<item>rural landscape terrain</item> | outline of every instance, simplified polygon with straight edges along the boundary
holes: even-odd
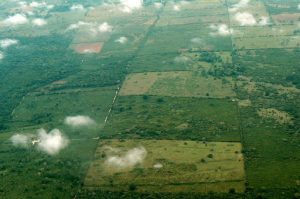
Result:
[[[0,198],[11,199],[113,198],[117,199],[160,198],[250,198],[300,198],[300,0],[84,0],[0,0]]]

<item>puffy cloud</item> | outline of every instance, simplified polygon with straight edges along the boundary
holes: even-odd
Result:
[[[92,36],[96,36],[99,33],[111,32],[113,28],[113,27],[106,22],[103,23],[99,25],[97,23],[93,23],[80,21],[78,23],[72,24],[66,29],[66,31],[77,30],[75,29],[80,29],[92,35]],[[84,29],[81,29],[82,28]]]
[[[230,12],[236,12],[237,11],[241,8],[247,7],[250,1],[251,0],[241,0],[239,3],[235,4],[230,8],[229,9]]]
[[[29,6],[34,8],[47,7],[47,3],[45,2],[39,2],[41,3],[37,2],[34,1],[30,3]]]
[[[27,18],[24,14],[16,14],[11,16],[10,16],[1,22],[5,25],[8,26],[13,26],[25,24],[29,22]]]
[[[110,156],[106,159],[105,164],[108,164],[106,165],[111,166],[124,169],[125,168],[130,168],[135,166],[138,164],[142,164],[147,155],[147,152],[145,148],[143,147],[136,147],[138,148],[134,148],[128,151],[122,156]]]
[[[33,25],[38,26],[43,26],[47,24],[47,21],[41,18],[37,18],[32,20]]]
[[[37,146],[39,150],[45,152],[50,155],[54,155],[58,153],[59,151],[63,149],[67,146],[69,142],[67,138],[63,136],[59,129],[54,129],[48,133],[43,129],[39,129],[41,130],[38,130],[38,139],[39,141]]]
[[[200,38],[192,38],[191,41],[192,43],[197,44],[203,44],[204,41]]]
[[[65,118],[64,122],[65,124],[70,126],[72,127],[76,127],[87,126],[94,125],[95,123],[95,121],[88,116],[76,115],[78,116],[69,116]]]
[[[190,59],[188,57],[184,56],[178,56],[174,58],[174,62],[177,63],[186,63],[190,61]]]
[[[38,9],[42,9],[46,8],[48,12],[50,10],[54,7],[54,5],[48,4],[45,2],[38,2],[34,1],[30,3],[24,2],[26,1],[20,1],[22,2],[18,2],[21,7],[22,11],[29,15],[34,15],[34,12],[31,10]]]
[[[122,6],[121,10],[124,12],[130,13],[131,12],[134,10],[136,10],[142,8],[143,4],[143,0],[121,0],[120,2]]]
[[[229,29],[228,25],[224,24],[222,24],[216,25],[214,24],[210,26],[211,29],[215,31],[216,32],[211,33],[211,35],[214,35],[227,36],[233,33],[233,30],[231,29]]]
[[[123,37],[121,37],[118,39],[114,41],[117,42],[121,44],[123,44],[127,43],[128,40],[127,37],[121,36]]]
[[[82,21],[77,22],[79,23],[72,24],[66,29],[68,30],[72,30],[77,29],[84,26],[91,26],[94,24],[85,22]]]
[[[260,18],[258,23],[259,25],[264,26],[270,24],[269,17],[266,17],[264,16]]]
[[[154,4],[155,8],[159,9],[160,8],[164,5],[163,4],[158,2],[155,2]]]
[[[10,140],[14,146],[18,147],[22,147],[25,148],[29,146],[29,144],[30,140],[28,136],[21,134],[17,134],[13,135],[10,139]]]
[[[299,11],[300,9],[300,5],[299,3],[297,8],[298,8]]]
[[[84,6],[80,4],[75,4],[71,6],[70,9],[70,10],[75,11],[81,11],[85,10]]]
[[[234,15],[235,20],[239,22],[241,26],[252,26],[257,24],[257,22],[253,15],[251,13],[247,12],[239,12]]]
[[[12,39],[7,39],[9,38],[1,40],[0,41],[0,47],[4,49],[10,47],[10,46],[18,44],[18,40]]]
[[[181,9],[179,5],[174,5],[173,8],[174,11],[180,11]]]
[[[153,165],[153,168],[158,169],[163,168],[163,165],[161,163],[157,163]]]
[[[113,27],[106,22],[105,22],[101,24],[100,24],[98,28],[99,31],[102,32],[112,32]]]

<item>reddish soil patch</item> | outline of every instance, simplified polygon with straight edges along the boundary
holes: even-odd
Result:
[[[273,15],[272,17],[274,21],[275,19],[275,21],[280,23],[293,22],[298,21],[298,20],[300,17],[300,13],[291,13],[293,14],[287,13],[281,13],[283,14]]]
[[[90,53],[97,53],[101,52],[103,45],[103,43],[99,42],[95,43],[81,44],[73,44],[72,47],[76,52],[81,54]]]

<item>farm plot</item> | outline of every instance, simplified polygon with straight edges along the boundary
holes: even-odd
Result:
[[[26,96],[19,105],[14,111],[12,115],[13,120],[16,126],[27,126],[31,125],[44,126],[46,125],[51,126],[62,126],[64,122],[65,116],[70,116],[83,115],[88,116],[93,119],[97,123],[98,127],[102,126],[107,113],[110,108],[112,100],[115,94],[116,88],[112,87],[106,88],[80,89],[61,90],[63,91],[47,93],[32,93]]]
[[[212,77],[203,77],[195,72],[185,71],[181,71],[179,72],[159,72],[139,73],[135,73],[128,75],[121,89],[120,94],[124,96],[129,95],[147,95],[187,97],[194,97],[217,98],[234,97],[236,93],[232,90],[234,86],[230,79],[226,81],[220,79],[216,79]]]
[[[271,37],[267,36],[261,37],[238,38],[235,38],[233,43],[235,48],[238,49],[266,49],[271,48],[269,49],[278,48],[298,48],[300,45],[300,35],[295,35],[297,36],[281,36]]]
[[[237,103],[226,99],[210,99],[188,98],[162,97],[150,96],[120,96],[117,100],[113,108],[110,116],[104,128],[103,132],[100,136],[104,138],[135,138],[158,139],[174,139],[197,140],[222,141],[239,141],[240,137],[239,122],[238,118]]]
[[[200,27],[198,24],[188,24],[184,25],[179,25],[175,26],[173,25],[153,28],[149,35],[148,39],[140,53],[140,54],[144,54],[149,55],[157,53],[158,48],[161,53],[166,53],[177,52],[186,49],[196,48],[203,51],[223,51],[231,49],[231,41],[229,36],[223,37],[211,37],[211,31],[210,24],[206,24]]]
[[[88,188],[99,189],[113,191],[126,191],[128,190],[142,192],[183,192],[188,191],[208,193],[209,192],[223,192],[227,193],[231,190],[238,192],[244,192],[245,187],[244,182],[245,175],[244,170],[243,156],[241,152],[241,143],[217,142],[174,141],[166,140],[125,140],[121,141],[117,140],[101,140],[95,154],[95,159],[88,171],[86,176],[84,185]]]
[[[297,31],[299,30],[299,26],[298,28],[297,25],[276,25],[274,26],[255,26],[247,27],[243,26],[239,27],[235,27],[234,30],[233,38],[252,38],[256,39],[256,37],[275,37],[277,38],[279,36],[294,36],[298,35]]]

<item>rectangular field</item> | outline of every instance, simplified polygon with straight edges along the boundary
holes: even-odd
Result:
[[[157,72],[139,73],[135,73],[128,75],[120,91],[120,96],[135,95],[143,95],[148,94],[148,95],[180,97],[194,97],[217,98],[234,97],[235,95],[233,82],[229,79],[225,81],[221,79],[217,79],[212,77],[204,77],[194,72],[188,71],[179,71],[177,72]]]
[[[215,141],[240,141],[240,137],[239,122],[236,102],[226,99],[216,99],[167,97],[147,96],[120,96],[117,100],[113,108],[110,116],[104,128],[104,132],[100,135],[104,138],[123,138],[166,139],[204,140]]]
[[[102,127],[107,113],[110,108],[112,101],[116,91],[116,87],[108,87],[106,88],[80,89],[72,89],[59,91],[55,92],[51,92],[46,94],[36,93],[32,93],[26,96],[16,108],[13,113],[12,116],[15,126],[40,126],[51,125],[56,127],[58,126],[62,126],[64,120],[66,116],[85,115],[91,117],[99,126],[97,127]],[[97,135],[98,133],[93,132]]]
[[[243,156],[241,152],[242,147],[240,143],[218,142],[208,142],[157,140],[101,140],[95,154],[95,158],[88,171],[85,180],[85,186],[89,188],[113,191],[126,191],[128,190],[142,192],[183,192],[188,191],[208,193],[209,192],[222,192],[226,193],[233,189],[236,192],[244,192],[245,187],[244,182],[245,177]],[[126,162],[129,153],[130,155],[139,150],[143,151],[143,156],[131,156],[132,161],[136,158],[140,158],[137,164],[125,165],[112,164],[111,159],[115,158],[120,160]]]

